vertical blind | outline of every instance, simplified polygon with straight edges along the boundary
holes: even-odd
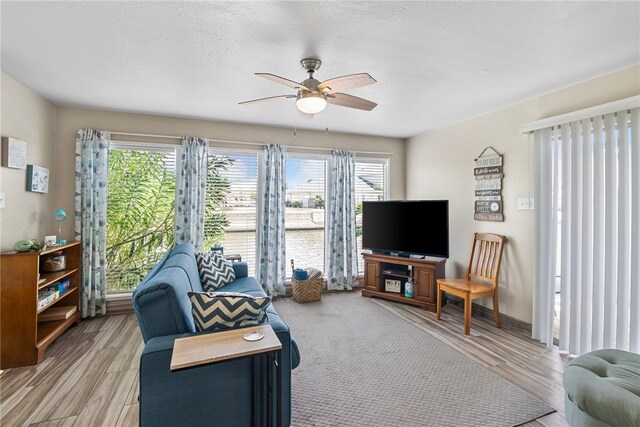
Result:
[[[615,348],[640,352],[640,108],[585,120],[564,124],[559,127],[542,129],[534,132],[537,176],[536,181],[536,196],[539,201],[539,208],[536,212],[536,270],[534,299],[533,336],[550,346],[553,342],[553,305],[555,296],[556,244],[560,240],[561,301],[559,350],[578,355],[600,348]]]

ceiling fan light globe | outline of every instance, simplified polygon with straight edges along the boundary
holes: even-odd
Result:
[[[319,94],[301,94],[296,101],[297,108],[302,112],[308,114],[316,114],[324,110],[326,106],[327,102],[323,95]]]

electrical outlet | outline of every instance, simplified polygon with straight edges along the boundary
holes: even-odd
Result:
[[[533,210],[534,208],[534,198],[521,197],[517,197],[517,209],[520,210]]]
[[[5,208],[5,193],[0,193],[0,208]]]

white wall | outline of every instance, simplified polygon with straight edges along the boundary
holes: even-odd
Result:
[[[49,168],[50,172],[50,189],[48,194],[26,192],[26,170],[15,169],[0,167],[0,191],[6,194],[6,209],[0,209],[0,251],[12,250],[15,241],[26,239],[36,239],[43,242],[45,235],[58,233],[56,222],[52,219],[54,208],[52,189],[59,184],[58,175],[59,170],[53,162],[56,115],[55,106],[8,75],[1,73],[0,88],[1,99],[0,108],[0,132],[2,136],[14,137],[27,142],[27,163]]]
[[[500,311],[525,322],[531,322],[534,263],[534,211],[521,211],[516,209],[516,199],[533,193],[533,178],[530,135],[520,135],[517,128],[524,123],[640,94],[640,66],[635,66],[586,81],[441,129],[409,138],[406,149],[406,195],[408,199],[450,199],[450,257],[447,263],[446,273],[448,277],[464,275],[469,255],[472,232],[494,232],[508,236],[500,282]],[[475,181],[473,174],[474,160],[486,146],[491,146],[504,155],[503,201],[505,222],[481,222],[473,219]],[[490,306],[490,301],[484,301],[485,305]]]
[[[78,129],[87,128],[122,132],[174,136],[196,136],[214,139],[263,143],[275,143],[290,146],[296,146],[347,149],[358,151],[393,153],[390,159],[390,198],[402,200],[405,196],[405,141],[401,139],[358,135],[341,133],[298,130],[296,137],[292,129],[181,118],[63,107],[57,107],[57,129],[55,141],[55,163],[60,172],[54,191],[55,198],[60,207],[71,213],[74,209],[75,136]],[[66,221],[63,228],[63,235],[69,239],[73,233],[73,223]],[[241,146],[241,148],[258,149],[258,146]],[[158,138],[156,142],[167,142]]]

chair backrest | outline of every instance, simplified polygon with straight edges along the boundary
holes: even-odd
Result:
[[[493,287],[497,287],[504,243],[506,239],[506,236],[488,233],[474,233],[473,237],[472,248],[467,271],[467,280],[490,283]]]

